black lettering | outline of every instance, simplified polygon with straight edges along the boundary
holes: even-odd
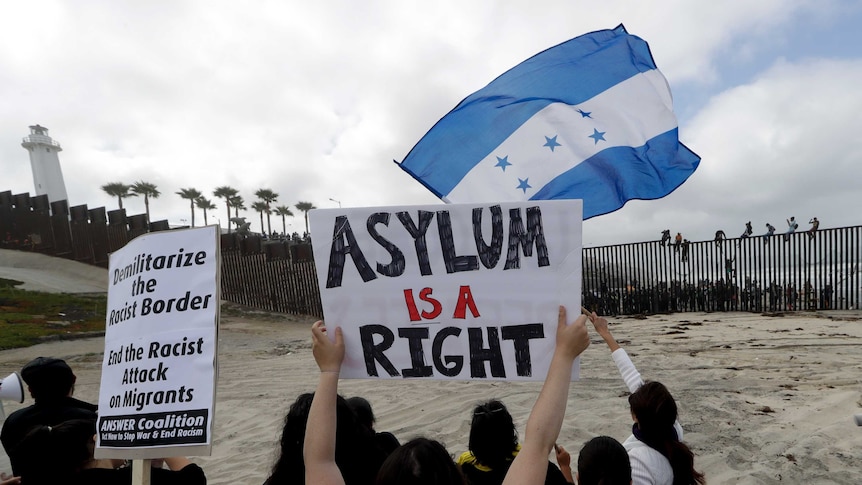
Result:
[[[527,226],[525,230],[521,216],[520,208],[510,209],[509,246],[504,270],[520,268],[520,259],[518,246],[522,246],[524,257],[532,256],[534,242],[536,247],[538,267],[549,266],[548,251],[544,236],[540,208],[536,206],[527,208]]]
[[[516,372],[518,376],[532,376],[531,357],[529,342],[530,339],[537,339],[544,338],[544,328],[542,324],[530,324],[507,326],[501,327],[501,335],[503,340],[512,340],[514,345],[516,366]]]
[[[399,248],[390,241],[379,234],[375,226],[380,223],[388,227],[390,214],[385,212],[379,212],[370,215],[367,221],[367,228],[369,235],[389,253],[391,257],[391,263],[384,265],[377,261],[377,272],[385,276],[394,277],[400,276],[405,271],[405,259],[403,254]]]
[[[402,369],[402,376],[406,378],[415,377],[428,377],[432,375],[433,371],[431,366],[425,364],[425,359],[422,341],[429,339],[429,329],[426,327],[414,327],[410,328],[398,328],[399,337],[408,339],[409,345],[409,351],[411,358],[412,368]]]
[[[503,234],[503,224],[502,211],[499,205],[489,207],[491,214],[491,226],[492,232],[490,245],[485,244],[482,232],[482,220],[483,208],[474,208],[472,214],[473,232],[479,258],[485,268],[490,269],[494,268],[499,260],[502,252]]]
[[[419,224],[418,228],[414,223],[408,212],[404,211],[396,214],[404,227],[413,238],[421,275],[432,275],[425,234],[433,218],[433,212],[420,210],[418,213]]]
[[[452,232],[452,226],[449,211],[444,210],[442,211],[437,211],[437,222],[443,258],[447,274],[466,271],[472,271],[478,269],[478,260],[476,256],[457,256],[455,251],[454,240]]]
[[[471,377],[476,378],[483,378],[487,377],[484,361],[488,361],[490,368],[492,377],[505,378],[505,368],[499,341],[498,329],[494,327],[487,327],[488,339],[488,348],[483,348],[483,341],[482,328],[477,328],[468,328],[468,336],[470,355]]]
[[[349,253],[363,281],[367,282],[377,278],[373,270],[367,262],[355,238],[348,220],[346,216],[338,216],[335,220],[327,277],[326,288],[340,287],[342,282],[343,272],[346,256]]]
[[[366,325],[360,327],[361,344],[363,349],[363,355],[365,360],[367,373],[370,376],[378,376],[377,368],[374,361],[379,363],[390,376],[394,377],[399,375],[391,361],[385,356],[384,351],[390,348],[394,341],[394,335],[392,331],[383,325]],[[374,344],[374,335],[380,335],[383,340],[378,344]]]
[[[442,360],[442,350],[445,339],[450,336],[460,336],[462,329],[457,327],[446,327],[436,333],[432,346],[432,353],[434,365],[437,371],[445,376],[452,377],[459,375],[463,367],[464,357],[459,355],[447,356]]]

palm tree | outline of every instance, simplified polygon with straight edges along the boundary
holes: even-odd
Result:
[[[147,223],[149,224],[150,220],[149,199],[151,197],[155,199],[159,197],[160,193],[157,188],[157,186],[151,183],[143,181],[137,181],[131,185],[130,191],[137,195],[142,195],[144,198],[145,208]]]
[[[297,210],[304,212],[306,232],[306,234],[309,234],[308,221],[308,212],[311,210],[316,208],[312,203],[308,202],[300,201],[295,206]]]
[[[192,188],[182,188],[175,194],[184,199],[188,199],[190,201],[191,219],[191,227],[194,228],[195,226],[195,215],[194,211],[196,198],[197,199],[202,196],[201,192],[196,189]]]
[[[225,202],[227,210],[227,219],[228,233],[232,232],[231,231],[230,222],[230,218],[231,198],[238,196],[238,190],[228,186],[219,186],[212,192],[215,197],[223,198]]]
[[[242,196],[237,195],[229,198],[229,202],[230,206],[234,208],[235,213],[235,217],[238,218],[239,210],[246,210],[246,207],[244,205],[244,200]]]
[[[260,189],[254,193],[260,200],[264,202],[266,206],[267,222],[267,229],[269,234],[271,234],[270,214],[272,213],[271,208],[271,203],[276,201],[279,194],[276,193],[269,189]]]
[[[257,201],[251,204],[251,209],[260,213],[260,217],[261,227],[261,233],[264,234],[263,213],[266,212],[269,217],[269,210],[265,202],[261,201]]]
[[[195,205],[196,204],[198,208],[203,210],[205,225],[208,225],[207,210],[212,210],[217,209],[217,206],[208,199],[200,195],[195,201]]]
[[[135,193],[129,193],[132,186],[124,184],[120,182],[111,182],[113,183],[108,183],[102,186],[101,189],[111,196],[117,197],[119,209],[123,209],[123,204],[122,202],[123,198],[126,198],[139,195]]]
[[[283,233],[286,237],[286,227],[285,216],[292,216],[294,215],[290,209],[286,206],[277,206],[275,210],[275,214],[282,216],[283,228]]]

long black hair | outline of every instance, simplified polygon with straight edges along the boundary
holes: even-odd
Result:
[[[376,444],[372,431],[360,424],[343,397],[338,395],[336,407],[336,441],[335,460],[347,485],[372,483],[386,456]],[[280,454],[265,485],[300,485],[305,483],[305,469],[303,459],[303,448],[309,412],[314,393],[306,393],[299,396],[291,406],[285,418],[280,444]]]
[[[48,485],[58,483],[67,483],[92,460],[94,445],[92,439],[96,432],[96,420],[78,419],[64,422],[55,426],[37,426],[32,428],[12,452],[16,460],[16,471],[22,478],[22,482],[28,485]]]
[[[399,485],[403,484],[420,485],[468,485],[459,468],[454,462],[445,447],[439,442],[426,438],[419,437],[408,442],[396,449],[386,460],[380,470],[374,483],[378,485]]]
[[[686,444],[679,440],[674,425],[677,419],[678,410],[675,401],[669,391],[663,384],[653,381],[647,381],[639,389],[629,396],[629,402],[632,412],[637,420],[634,429],[636,437],[652,448],[658,451],[667,458],[673,470],[674,476],[674,485],[682,485],[705,484],[705,476],[694,469],[694,454]]]
[[[511,415],[503,403],[498,400],[490,400],[476,406],[473,412],[468,444],[468,448],[482,465],[495,469],[505,469],[510,465],[518,445],[518,435]]]
[[[580,451],[577,462],[578,481],[579,485],[630,485],[632,480],[630,461],[626,450],[616,439],[606,436],[598,436],[587,442]]]

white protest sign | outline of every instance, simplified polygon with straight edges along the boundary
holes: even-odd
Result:
[[[578,200],[392,207],[320,209],[309,212],[314,254],[326,323],[343,329],[347,354],[340,375],[346,378],[407,378],[519,380],[544,380],[554,350],[559,304],[567,306],[571,320],[580,313],[581,277],[582,202]]]
[[[218,227],[209,226],[201,228],[150,233],[138,237],[110,256],[108,302],[97,429],[96,458],[155,458],[180,455],[209,455],[211,449],[215,396],[220,257]]]

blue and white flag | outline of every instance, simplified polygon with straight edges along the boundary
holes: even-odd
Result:
[[[645,40],[628,34],[622,24],[616,28],[586,34],[546,50],[517,65],[459,103],[418,142],[399,166],[447,203],[560,199],[584,199],[584,219],[618,210],[630,199],[656,199],[666,196],[684,182],[697,167],[701,158],[679,142],[677,123],[667,80],[657,69]]]

